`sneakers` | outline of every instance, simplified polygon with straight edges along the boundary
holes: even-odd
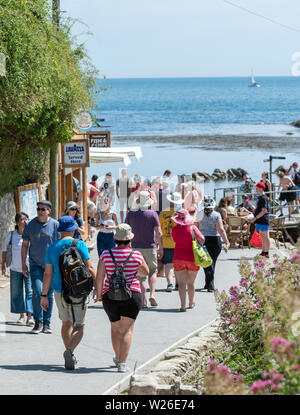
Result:
[[[113,357],[113,361],[116,367],[118,367],[120,362],[119,361],[116,357]]]
[[[173,285],[174,284],[168,284],[166,291],[167,292],[172,292],[174,288]]]
[[[43,329],[43,324],[40,322],[36,322],[32,331],[30,332],[33,334],[39,334]]]
[[[74,370],[75,368],[75,363],[77,363],[76,360],[73,355],[70,349],[67,349],[63,354],[63,356],[65,360],[65,369],[68,370]]]
[[[51,325],[48,325],[44,324],[43,327],[42,332],[48,334],[52,334],[52,330],[50,326]]]
[[[178,284],[176,282],[175,286],[175,290],[178,291]]]
[[[34,324],[34,321],[32,317],[28,317],[26,321],[26,326],[34,326],[35,322]]]
[[[17,324],[23,325],[24,323],[25,325],[25,317],[21,317],[17,320]]]
[[[118,372],[123,373],[125,373],[129,371],[129,367],[126,364],[120,363],[118,365]]]

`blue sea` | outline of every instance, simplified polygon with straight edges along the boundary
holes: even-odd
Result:
[[[144,157],[137,162],[134,158],[128,168],[129,174],[139,173],[146,177],[160,176],[167,167],[175,174],[190,174],[195,171],[205,171],[211,174],[215,168],[226,170],[232,167],[241,167],[247,170],[254,179],[258,179],[262,171],[269,169],[269,164],[263,161],[271,155],[285,155],[286,160],[277,162],[288,166],[295,160],[299,161],[300,145],[300,130],[289,124],[300,119],[300,77],[255,77],[256,81],[261,84],[261,88],[249,88],[250,78],[243,77],[231,78],[163,78],[141,79],[110,79],[100,80],[99,84],[107,89],[96,96],[97,108],[93,111],[97,117],[106,119],[101,124],[104,130],[111,130],[113,147],[128,146],[140,146]],[[88,173],[102,175],[109,169],[116,176],[122,166],[120,162],[109,164],[95,164],[90,167]],[[255,137],[267,138],[280,137],[285,147],[276,147],[276,142],[266,148],[250,146]],[[248,148],[239,148],[239,137],[248,137],[249,144]],[[208,191],[212,191],[216,187],[230,184],[226,183],[207,183]],[[217,145],[216,137],[225,137],[225,145]],[[236,142],[232,143],[232,137],[236,137]],[[206,137],[205,145],[200,141]]]

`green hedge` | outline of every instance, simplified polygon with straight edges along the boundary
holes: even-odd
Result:
[[[97,87],[95,80],[98,72],[91,63],[82,45],[78,45],[70,33],[71,22],[66,20],[62,21],[59,33],[52,21],[52,2],[48,0],[0,0],[0,52],[6,56],[6,74],[0,78],[0,196],[18,186],[34,181],[42,180],[48,152],[53,143],[69,141],[73,134],[73,122],[75,114],[82,108],[88,109],[94,106],[93,97]]]

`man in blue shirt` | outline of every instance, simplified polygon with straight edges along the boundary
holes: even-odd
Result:
[[[23,240],[21,253],[22,259],[22,271],[23,275],[27,276],[29,272],[26,262],[27,253],[29,248],[29,258],[30,270],[33,292],[33,316],[35,321],[35,325],[32,331],[33,334],[37,334],[42,331],[49,334],[52,333],[50,322],[52,314],[53,304],[53,290],[49,290],[48,294],[49,302],[49,308],[45,313],[40,305],[40,300],[45,264],[45,257],[46,251],[49,245],[59,238],[58,227],[58,222],[50,217],[52,204],[47,200],[42,200],[37,203],[37,217],[33,219],[26,225],[22,236]]]
[[[59,259],[60,255],[63,251],[71,246],[73,240],[74,232],[78,229],[78,225],[73,217],[69,216],[64,216],[59,219],[59,226],[58,230],[61,234],[61,239],[56,241],[49,246],[46,253],[45,264],[45,270],[41,298],[41,306],[46,312],[49,306],[48,295],[50,289],[54,289],[54,295],[59,314],[59,317],[62,321],[61,335],[66,349],[64,353],[65,365],[66,370],[75,370],[76,359],[73,353],[83,337],[84,323],[87,306],[86,301],[83,305],[83,298],[79,298],[69,297],[72,301],[72,305],[66,302],[62,294],[62,278],[59,266]],[[95,287],[95,273],[86,244],[82,240],[78,240],[77,247],[93,279]]]

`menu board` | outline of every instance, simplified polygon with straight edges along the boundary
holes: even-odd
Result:
[[[36,207],[37,209],[37,203],[41,198],[40,187],[39,183],[30,184],[16,188],[16,210],[17,212],[21,211],[25,213],[29,216],[29,219],[32,219],[37,216]]]

